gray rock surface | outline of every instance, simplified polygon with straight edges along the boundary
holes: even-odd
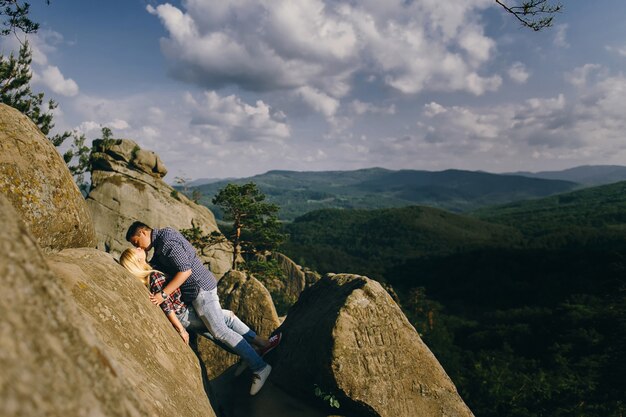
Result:
[[[198,415],[213,416],[213,412],[204,393],[198,365],[192,352],[179,341],[162,314],[146,301],[146,290],[131,278],[107,255],[92,249],[68,250],[52,257],[56,274],[51,270],[35,239],[8,200],[0,194],[0,270],[4,292],[10,295],[10,302],[0,303],[0,415],[4,417],[42,416],[59,417],[125,416],[130,417],[172,415],[194,417]],[[172,390],[167,380],[183,383],[184,389]],[[136,305],[146,311],[135,311]]]
[[[193,202],[167,184],[161,179],[167,171],[157,155],[151,152],[140,149],[136,143],[127,139],[115,139],[107,141],[94,141],[93,155],[92,189],[87,199],[88,206],[93,216],[99,249],[109,252],[117,257],[126,248],[131,246],[125,239],[126,231],[133,221],[138,220],[157,228],[169,226],[179,230],[192,228],[192,224],[201,229],[204,234],[219,231],[214,216],[209,209]],[[209,266],[218,279],[231,268],[232,246],[228,243],[223,243],[206,250],[201,257]]]
[[[90,331],[102,357],[106,359],[107,365],[118,380],[123,382],[128,391],[123,398],[130,397],[141,404],[141,415],[161,416],[170,415],[194,417],[199,416],[215,416],[203,385],[201,370],[195,354],[182,340],[159,308],[150,303],[148,290],[113,259],[111,255],[95,249],[67,249],[48,257],[48,264],[63,288],[71,297],[79,310],[78,314],[70,317],[74,324]]]
[[[271,379],[283,389],[302,396],[312,396],[315,384],[325,392],[335,396],[341,405],[340,414],[389,417],[469,417],[473,415],[461,398],[449,377],[387,292],[375,281],[361,276],[340,274],[322,278],[318,283],[304,291],[280,328],[283,333],[283,343],[272,353],[276,358]]]
[[[279,325],[278,317],[270,295],[266,288],[257,280],[239,271],[231,271],[218,282],[218,293],[222,307],[232,311],[246,324],[258,334],[267,338]],[[232,365],[238,362],[239,357],[228,352],[207,339],[198,337],[198,350],[201,358],[206,367],[206,371],[209,379],[213,379],[221,374]]]
[[[73,247],[95,247],[96,241],[90,212],[67,167],[57,150],[30,119],[15,109],[0,103],[0,193],[5,195],[10,201],[37,240],[41,248],[48,252]]]

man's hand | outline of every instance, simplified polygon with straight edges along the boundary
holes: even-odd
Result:
[[[157,306],[164,302],[165,301],[159,292],[155,294],[150,294],[150,300],[153,304]]]

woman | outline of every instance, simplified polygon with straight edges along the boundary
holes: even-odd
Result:
[[[177,289],[169,295],[165,301],[159,305],[170,322],[185,342],[189,343],[188,329],[213,341],[218,343],[209,332],[203,322],[196,314],[192,306],[188,306],[182,301],[181,292]],[[140,248],[128,248],[120,255],[120,264],[143,283],[149,289],[152,294],[160,293],[167,283],[167,276],[161,272],[152,268],[146,260],[146,252]],[[280,334],[272,336],[269,340],[258,335],[239,319],[232,311],[223,309],[225,324],[243,337],[258,351],[261,356],[273,349],[280,341]],[[239,374],[245,369],[246,365],[243,361],[234,373]],[[220,346],[232,352],[226,345],[220,343]]]

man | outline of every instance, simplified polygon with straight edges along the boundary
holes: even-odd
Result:
[[[160,305],[172,293],[180,287],[183,301],[188,305],[192,305],[215,339],[227,345],[242,358],[249,367],[253,375],[253,381],[250,391],[250,395],[255,395],[262,387],[271,372],[271,366],[265,362],[247,341],[240,335],[225,325],[224,318],[217,293],[217,280],[209,270],[205,268],[192,245],[177,231],[171,228],[153,229],[141,222],[136,221],[129,228],[125,238],[134,246],[148,251],[154,248],[154,253],[150,262],[154,268],[159,270],[172,277],[160,293],[151,294],[150,298],[153,304]],[[264,348],[265,353],[274,347],[280,342],[280,337],[270,339],[270,344]]]

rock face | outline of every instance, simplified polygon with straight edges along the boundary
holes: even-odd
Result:
[[[280,325],[279,320],[269,292],[259,281],[252,277],[248,277],[245,273],[238,271],[231,271],[218,282],[218,292],[222,308],[233,311],[240,319],[261,336],[267,337]],[[226,351],[205,338],[198,337],[198,350],[205,365],[208,377],[212,380],[238,361],[239,357]]]
[[[0,413],[4,417],[39,416],[63,417],[68,416],[129,416],[183,415],[187,416],[214,415],[204,393],[197,363],[191,351],[179,342],[162,314],[146,301],[136,300],[147,296],[146,290],[131,278],[108,256],[92,249],[68,250],[53,257],[55,269],[63,274],[62,280],[51,270],[35,240],[10,203],[0,194],[0,271],[4,290],[10,294],[10,302],[0,304],[2,319],[0,328]],[[185,375],[184,386],[172,393],[168,380],[180,381],[180,374]],[[146,311],[130,311],[129,299]]]
[[[293,262],[290,258],[283,254],[278,252],[274,252],[270,255],[271,259],[277,260],[279,266],[286,276],[285,286],[284,290],[287,297],[292,298],[296,300],[304,289],[306,285],[306,281],[305,274],[300,266]]]
[[[194,225],[206,234],[219,230],[212,213],[205,207],[194,203],[168,185],[161,179],[167,172],[159,157],[152,152],[140,149],[135,142],[126,139],[94,140],[92,158],[92,189],[87,199],[87,203],[94,219],[99,249],[112,253],[116,257],[126,248],[130,246],[125,239],[126,231],[133,221],[138,220],[157,228],[169,226],[178,229],[189,229]],[[225,243],[207,249],[201,259],[210,265],[211,271],[219,278],[231,268],[232,248],[229,244]]]
[[[194,353],[179,337],[160,309],[149,302],[147,289],[115,262],[111,255],[95,249],[66,249],[48,258],[48,263],[62,285],[71,296],[81,312],[77,315],[68,318],[74,323],[91,331],[104,361],[118,380],[123,381],[129,391],[124,395],[141,403],[141,415],[215,416],[204,390],[200,367]]]
[[[397,305],[377,282],[361,276],[342,274],[325,277],[303,292],[299,300],[291,309],[281,328],[284,340],[275,351],[276,362],[271,377],[272,381],[288,391],[311,397],[316,383],[324,392],[335,396],[342,406],[340,412],[362,416],[400,417],[468,417],[473,415],[458,394],[456,388],[436,359],[410,324]]]
[[[89,210],[63,160],[51,142],[44,136],[30,119],[17,110],[0,103],[0,192],[8,198],[30,230],[42,249],[52,251],[72,247],[95,247],[96,243],[94,230]]]

